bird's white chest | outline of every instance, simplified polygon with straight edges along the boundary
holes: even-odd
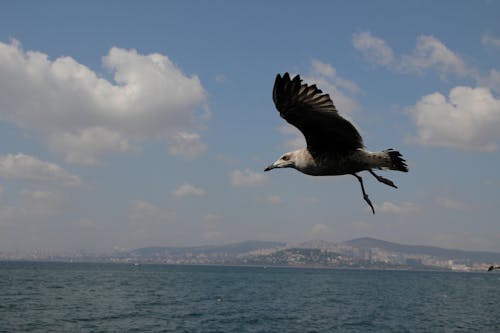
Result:
[[[306,158],[298,163],[295,168],[305,174],[316,176],[335,175],[340,175],[349,174],[366,169],[366,155],[361,151],[356,151],[351,154],[345,155],[333,154],[331,155],[327,154],[313,157],[309,154],[308,158]]]

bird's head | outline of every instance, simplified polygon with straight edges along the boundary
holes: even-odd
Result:
[[[294,168],[297,166],[295,165],[296,159],[296,152],[289,152],[284,154],[279,158],[279,159],[270,165],[266,167],[264,171],[269,171],[276,168],[285,168],[290,167]]]

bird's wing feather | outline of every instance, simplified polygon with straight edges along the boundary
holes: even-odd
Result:
[[[305,137],[307,144],[309,150],[318,152],[329,151],[343,152],[363,147],[363,141],[361,136],[353,125],[339,114],[329,95],[324,93],[314,85],[303,84],[299,74],[292,79],[287,72],[282,76],[278,74],[276,78],[273,93],[273,100],[280,114],[285,120],[299,129]]]

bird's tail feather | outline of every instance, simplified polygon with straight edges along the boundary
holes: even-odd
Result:
[[[408,172],[409,170],[405,160],[400,152],[392,149],[388,149],[383,151],[384,153],[388,154],[390,161],[390,165],[388,168],[392,170],[396,170],[404,172]]]

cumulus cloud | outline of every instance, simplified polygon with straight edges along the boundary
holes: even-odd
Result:
[[[249,169],[242,170],[244,171],[239,170],[235,170],[231,173],[230,178],[231,184],[236,187],[243,187],[260,186],[266,184],[268,180],[267,176],[261,173],[253,171]]]
[[[405,202],[400,204],[396,204],[391,202],[385,202],[380,205],[374,205],[375,207],[375,211],[378,212],[386,214],[399,215],[410,215],[415,213],[419,211],[418,207],[414,204],[413,203]]]
[[[173,196],[177,197],[198,196],[203,196],[207,193],[206,192],[203,188],[196,187],[190,184],[184,183],[186,184],[183,184],[174,191],[172,193]]]
[[[54,151],[63,153],[67,162],[71,163],[87,165],[100,165],[99,157],[112,152],[126,152],[134,150],[128,139],[122,136],[119,132],[110,130],[102,127],[93,127],[91,128],[81,129],[74,133],[64,132],[51,135],[49,139],[49,146]]]
[[[43,161],[31,156],[19,153],[15,155],[9,154],[0,156],[0,177],[11,179],[43,181],[47,181],[65,184],[66,185],[77,185],[81,184],[81,180],[76,176],[68,172],[61,167],[55,164]]]
[[[369,32],[363,32],[359,33],[354,33],[352,37],[352,41],[354,48],[361,52],[366,60],[375,64],[383,66],[388,66],[392,64],[395,60],[394,52],[390,46],[382,39],[378,37],[374,36]]]
[[[410,110],[417,127],[417,132],[416,142],[425,145],[478,150],[483,151],[495,151],[500,137],[500,100],[495,97],[488,88],[474,88],[458,86],[452,89],[448,98],[439,93],[434,93],[423,97]]]
[[[101,155],[131,151],[131,140],[137,141],[154,138],[176,141],[180,133],[196,133],[208,115],[206,108],[206,93],[197,76],[186,76],[167,56],[156,53],[143,55],[134,50],[129,50],[113,47],[103,59],[103,64],[113,75],[113,81],[108,81],[89,68],[66,56],[51,60],[48,55],[37,51],[23,51],[17,41],[8,44],[0,43],[0,120],[8,121],[42,135],[46,140],[50,148],[65,155],[69,162],[89,164],[96,164]],[[200,138],[194,140],[184,140],[182,148],[190,156],[200,153]],[[172,153],[183,155],[178,148]],[[190,143],[198,147],[190,150]]]
[[[461,77],[469,75],[469,71],[463,60],[436,38],[432,36],[426,36],[424,35],[417,38],[415,51],[411,54],[402,56],[400,67],[401,71],[407,71],[421,73],[427,69],[435,69],[443,78],[452,74]]]
[[[450,50],[443,42],[433,36],[423,35],[417,37],[415,48],[410,54],[396,55],[386,41],[379,37],[374,36],[369,32],[361,32],[353,35],[352,41],[353,45],[368,61],[395,71],[405,73],[414,73],[421,74],[428,70],[433,70],[437,72],[442,79],[446,78],[451,75],[459,77],[469,76],[474,74],[466,65],[459,55]]]
[[[347,116],[352,113],[358,108],[358,102],[352,97],[360,91],[360,88],[353,82],[340,76],[332,65],[313,58],[311,62],[311,69],[310,74],[304,77],[305,81],[311,84],[315,84],[324,92],[329,94],[334,104],[342,115]]]
[[[170,211],[156,206],[148,202],[141,200],[135,200],[131,202],[128,216],[130,221],[142,223],[160,222],[167,221],[172,219],[176,216],[175,212]]]
[[[490,89],[498,94],[500,94],[500,72],[495,69],[491,69],[487,76],[478,76],[477,80],[479,85],[481,86],[490,88]]]
[[[172,155],[181,156],[189,159],[194,157],[204,152],[207,148],[206,144],[202,141],[200,135],[196,133],[190,133],[181,131],[169,136],[169,151]]]
[[[483,35],[481,40],[483,45],[486,47],[489,47],[500,48],[500,38],[499,38],[488,33]]]
[[[427,70],[433,70],[443,79],[453,76],[460,78],[470,78],[475,79],[479,86],[475,88],[462,86],[452,88],[447,98],[440,91],[424,96],[413,106],[409,109],[417,128],[417,135],[410,140],[425,145],[485,151],[496,151],[498,142],[500,138],[500,101],[492,92],[500,93],[500,72],[492,68],[488,75],[480,75],[479,71],[468,66],[461,57],[447,47],[443,42],[432,36],[423,35],[418,37],[414,51],[406,55],[386,57],[384,62],[378,61],[378,65],[383,65],[395,71],[406,73],[423,73]],[[367,44],[373,48],[383,50],[389,48],[386,42],[368,33],[353,34],[353,46],[366,55],[371,54]],[[482,40],[484,45],[495,46],[499,40],[491,35],[484,35]],[[387,51],[383,54],[394,54]]]

